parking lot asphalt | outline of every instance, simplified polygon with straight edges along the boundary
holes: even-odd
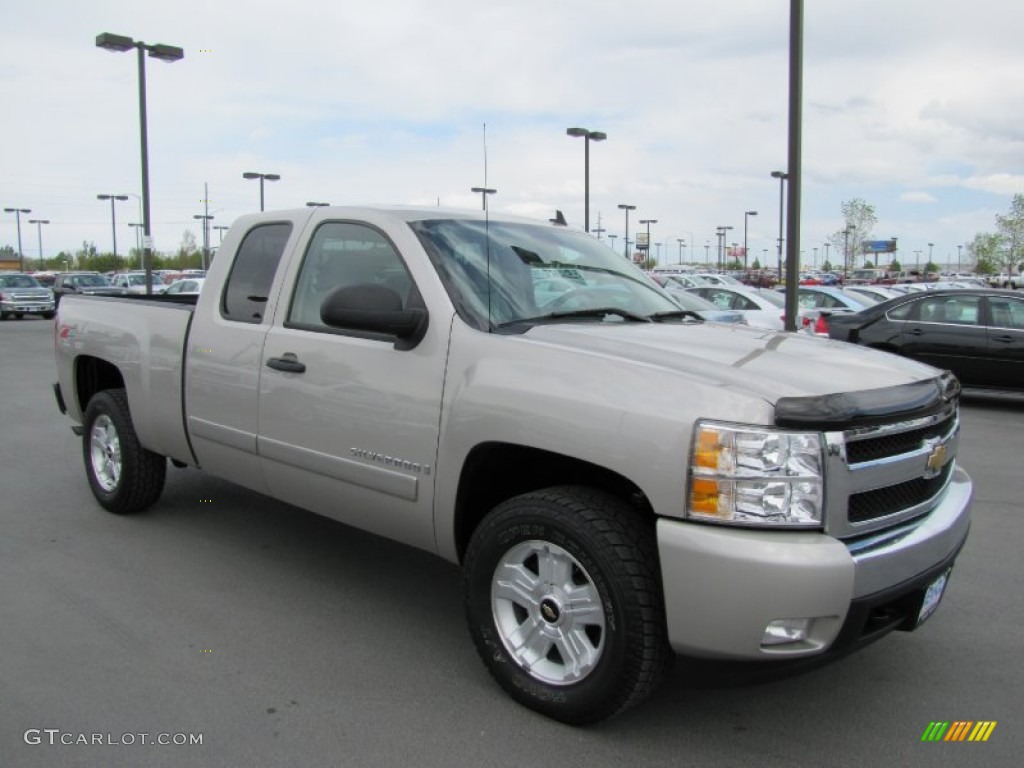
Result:
[[[0,467],[0,765],[16,768],[75,766],[438,766],[615,766],[1017,766],[1024,751],[1022,537],[1024,398],[965,398],[960,458],[977,485],[972,530],[940,609],[918,632],[893,634],[849,657],[802,674],[774,679],[715,673],[687,662],[678,664],[670,682],[640,707],[605,723],[581,730],[550,721],[514,704],[492,682],[475,654],[463,621],[457,567],[433,557],[256,495],[196,470],[169,469],[167,489],[158,505],[137,517],[118,517],[102,511],[89,492],[82,467],[81,445],[55,407],[52,323],[30,319],[0,323],[0,390],[3,396]],[[997,721],[987,743],[921,741],[926,728],[934,721]]]

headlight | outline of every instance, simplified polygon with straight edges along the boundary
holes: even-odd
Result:
[[[692,446],[688,480],[686,514],[690,519],[740,525],[764,525],[798,527],[821,527],[823,520],[822,436],[818,433],[789,432],[759,427],[698,421]]]

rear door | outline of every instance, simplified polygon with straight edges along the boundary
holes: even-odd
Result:
[[[272,319],[284,272],[279,266],[285,253],[293,251],[304,217],[283,215],[280,221],[258,220],[251,228],[228,232],[223,252],[236,254],[232,263],[214,261],[211,285],[222,285],[220,293],[212,291],[201,294],[195,311],[187,352],[185,412],[194,452],[201,466],[212,473],[262,492],[268,492],[257,452],[258,391],[264,341]]]
[[[384,230],[363,221],[323,221],[316,227],[294,277],[292,295],[282,298],[281,317],[269,332],[262,357],[259,404],[259,449],[270,490],[279,499],[342,521],[423,548],[434,550],[432,505],[442,389],[450,320],[431,315],[426,335],[413,349],[397,349],[394,337],[330,328],[319,317],[322,299],[339,287],[370,284],[392,288],[401,298],[404,307],[422,305],[419,291],[400,252]]]
[[[1002,389],[1024,389],[1024,299],[1012,295],[998,296],[987,296],[988,311],[988,355],[990,362],[988,370],[988,378],[989,386]]]

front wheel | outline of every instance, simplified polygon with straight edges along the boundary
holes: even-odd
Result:
[[[600,721],[640,701],[660,683],[673,659],[667,641],[653,522],[611,495],[589,488],[561,487],[525,494],[502,503],[483,520],[472,536],[464,562],[464,599],[470,630],[480,656],[498,683],[518,702],[562,722],[579,725]]]
[[[156,502],[163,490],[166,474],[166,458],[142,448],[134,429],[124,389],[104,390],[92,397],[86,410],[83,437],[83,454],[87,477],[94,496],[106,510],[119,514],[129,514],[141,511]]]

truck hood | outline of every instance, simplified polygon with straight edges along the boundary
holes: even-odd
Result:
[[[744,326],[726,326],[715,324],[655,324],[601,322],[534,326],[525,335],[531,341],[561,347],[567,356],[581,353],[650,366],[683,375],[704,386],[722,387],[756,396],[774,405],[782,397],[803,397],[891,387],[937,377],[938,372],[933,368],[887,353],[798,333],[779,332]]]

